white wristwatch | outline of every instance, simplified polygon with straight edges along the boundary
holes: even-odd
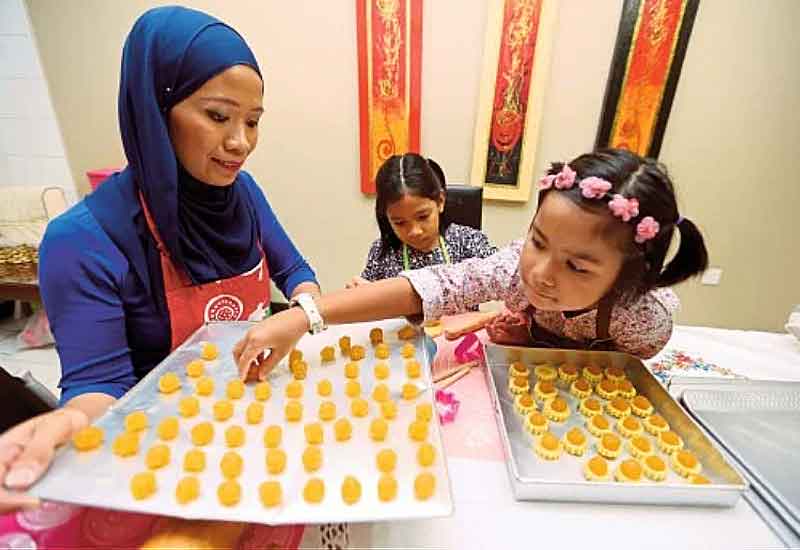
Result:
[[[321,315],[320,314],[313,297],[310,293],[303,292],[298,294],[290,300],[289,305],[292,307],[298,305],[302,308],[308,319],[310,328],[309,333],[313,335],[321,332],[327,328]]]

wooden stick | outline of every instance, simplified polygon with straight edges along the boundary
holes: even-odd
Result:
[[[434,384],[437,389],[443,389],[451,385],[468,374],[472,368],[470,367],[461,370],[457,372],[452,376],[448,378]]]
[[[477,361],[472,361],[467,363],[461,364],[447,370],[441,373],[434,375],[433,380],[434,383],[443,380],[452,376],[466,368],[468,370],[478,364]]]

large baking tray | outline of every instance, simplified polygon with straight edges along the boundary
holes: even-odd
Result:
[[[269,375],[273,395],[265,404],[264,420],[256,426],[247,425],[244,418],[245,405],[253,401],[253,388],[248,386],[245,397],[237,401],[235,417],[222,423],[212,420],[211,404],[225,395],[225,382],[238,375],[230,350],[253,324],[244,322],[212,323],[202,327],[117,402],[95,423],[105,431],[105,443],[101,449],[79,454],[69,444],[60,450],[46,475],[31,489],[32,494],[50,500],[187,518],[241,521],[274,524],[372,521],[427,518],[452,514],[451,490],[438,422],[430,421],[429,442],[436,447],[437,461],[429,470],[436,476],[436,490],[431,498],[422,502],[414,498],[414,477],[423,470],[416,463],[416,445],[406,433],[418,402],[434,403],[429,367],[423,368],[422,377],[414,382],[422,389],[418,399],[405,403],[400,396],[401,385],[407,380],[396,331],[406,324],[401,318],[378,322],[336,326],[315,336],[305,335],[298,345],[310,367],[305,383],[303,423],[284,422],[285,384],[292,378],[284,362]],[[156,471],[159,490],[154,496],[137,502],[130,494],[129,481],[134,473],[145,470],[144,453],[157,440],[154,427],[163,417],[174,414],[181,395],[193,394],[194,383],[185,377],[185,363],[198,357],[201,341],[215,342],[220,348],[219,358],[207,365],[207,373],[215,379],[215,395],[201,398],[201,414],[190,420],[180,419],[181,433],[170,445],[173,456],[169,465]],[[303,427],[306,421],[316,421],[320,399],[315,388],[320,378],[330,379],[335,387],[331,399],[336,402],[339,417],[348,416],[353,424],[353,438],[347,443],[334,442],[331,423],[325,423],[324,464],[320,471],[307,475],[299,458],[305,446]],[[387,382],[398,407],[398,417],[390,422],[389,437],[381,444],[368,438],[369,421],[380,413],[370,395],[374,385],[373,366],[376,361],[368,336],[370,328],[381,327],[392,350],[390,361],[391,374]],[[214,443],[206,447],[206,469],[201,475],[201,498],[185,506],[177,504],[174,493],[177,482],[184,474],[182,467],[183,455],[192,447],[188,432],[190,427],[201,421],[213,421],[215,427]],[[225,450],[223,430],[232,423],[243,426],[246,432],[246,446],[236,449],[246,462],[239,480],[242,487],[241,503],[228,509],[217,502],[216,488],[223,479],[218,464]],[[344,364],[337,343],[341,335],[350,335],[353,344],[365,345],[367,355],[361,363],[362,396],[370,402],[369,417],[352,418],[344,389]],[[134,410],[146,410],[151,426],[142,440],[138,456],[121,459],[111,453],[111,442],[122,431],[124,417]],[[383,504],[377,497],[378,470],[375,465],[376,451],[388,447],[397,451],[397,499]],[[263,433],[267,424],[281,424],[284,430],[282,447],[288,455],[286,471],[277,477],[266,473]],[[258,485],[269,479],[279,479],[283,487],[284,503],[276,508],[265,508],[259,500]],[[316,506],[305,502],[300,494],[307,479],[313,476],[325,480],[326,499]],[[362,486],[362,499],[354,505],[345,505],[340,494],[340,484],[345,475],[356,475]],[[168,371],[177,373],[183,385],[179,393],[166,396],[157,393],[158,379]],[[431,350],[420,330],[415,343],[418,361],[429,366]],[[321,365],[319,352],[324,345],[336,345],[336,364]]]
[[[515,497],[520,500],[541,500],[729,507],[734,505],[746,488],[746,483],[739,473],[729,464],[694,422],[647,369],[639,359],[624,353],[512,347],[489,344],[485,347],[488,381],[496,411],[498,425],[506,451],[508,472]],[[591,447],[581,458],[564,453],[558,461],[543,461],[532,452],[533,438],[525,429],[508,391],[508,368],[513,361],[522,361],[530,366],[542,363],[560,364],[571,363],[580,367],[590,364],[622,368],[639,393],[649,398],[657,410],[683,439],[687,447],[697,455],[704,467],[703,474],[713,482],[708,485],[692,485],[670,470],[666,480],[658,483],[647,480],[634,484],[614,482],[588,482],[583,478],[582,467],[586,460],[595,453]],[[551,424],[550,430],[559,437],[573,426],[584,426],[584,419],[577,409],[578,400],[560,387],[560,394],[567,399],[572,413],[569,420],[561,425]],[[619,459],[610,462],[611,469],[628,455],[624,451]],[[530,382],[532,388],[536,381],[531,367]]]

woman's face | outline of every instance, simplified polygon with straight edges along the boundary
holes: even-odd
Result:
[[[263,112],[262,97],[262,80],[252,68],[242,65],[236,65],[210,79],[191,95],[170,109],[168,118],[170,138],[178,160],[187,172],[195,178],[209,185],[226,186],[233,183],[244,162],[256,146],[258,139],[258,123]]]

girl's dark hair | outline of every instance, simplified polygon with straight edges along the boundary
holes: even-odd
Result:
[[[444,197],[446,189],[446,182],[444,173],[441,167],[434,161],[415,153],[407,153],[403,155],[394,155],[385,161],[376,174],[376,196],[375,209],[376,219],[380,230],[382,244],[381,257],[386,255],[389,250],[398,250],[402,244],[392,228],[386,212],[390,205],[408,194],[437,201]],[[443,236],[449,224],[441,217],[439,231]]]
[[[575,183],[571,188],[559,191],[580,207],[596,213],[605,212],[609,217],[609,222],[622,225],[622,219],[613,216],[608,206],[608,202],[613,194],[620,194],[627,198],[636,198],[639,203],[639,214],[623,225],[628,227],[624,247],[626,258],[612,291],[622,298],[632,299],[656,287],[667,287],[683,281],[704,271],[708,264],[708,255],[702,234],[693,222],[685,218],[680,218],[673,185],[665,167],[655,160],[641,157],[624,149],[601,149],[589,154],[581,155],[567,164],[577,173]],[[612,187],[603,198],[590,199],[583,196],[578,181],[591,176],[598,177],[610,183]],[[634,239],[637,224],[646,216],[654,218],[660,226],[657,235],[641,244],[636,243]],[[676,254],[665,267],[664,263],[676,227],[680,235],[680,243]],[[548,175],[558,174],[563,169],[563,163],[552,163]],[[544,198],[553,188],[540,191],[538,204],[541,205]],[[608,226],[612,230],[620,226]]]

